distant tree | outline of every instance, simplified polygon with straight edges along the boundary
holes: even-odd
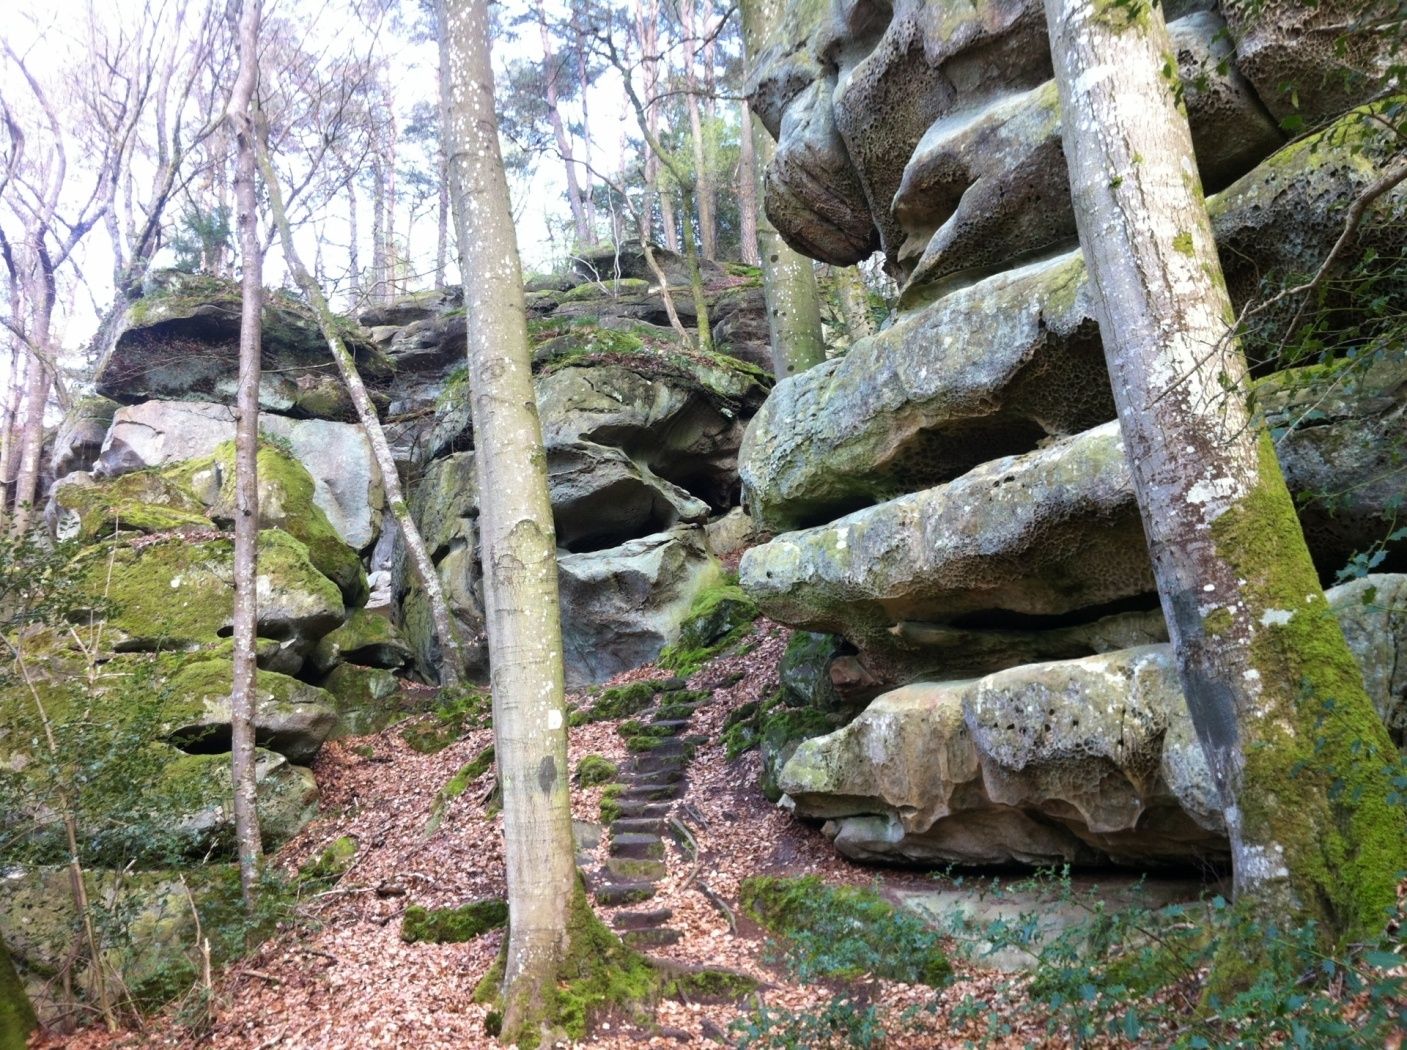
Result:
[[[1174,52],[1159,6],[1142,0],[1107,5],[1086,0],[1045,0],[1078,230],[1090,277],[1120,424],[1183,690],[1223,807],[1232,855],[1237,909],[1249,921],[1230,933],[1211,976],[1212,992],[1248,986],[1268,961],[1267,925],[1313,923],[1327,948],[1380,932],[1407,861],[1407,819],[1391,798],[1394,750],[1336,619],[1325,600],[1264,422],[1248,406],[1247,364],[1234,336],[1232,311],[1200,186],[1186,116],[1166,78],[1166,56]]]

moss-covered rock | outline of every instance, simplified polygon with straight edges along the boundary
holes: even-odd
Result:
[[[321,682],[322,689],[331,695],[337,713],[334,736],[356,736],[378,731],[395,720],[399,712],[396,702],[402,683],[391,671],[352,664],[339,664]]]
[[[617,765],[599,754],[587,754],[578,762],[574,775],[575,782],[582,787],[590,787],[608,783],[616,779],[619,772]]]
[[[508,919],[508,909],[506,901],[499,899],[485,899],[453,908],[429,909],[419,905],[409,906],[402,917],[401,937],[404,942],[459,943],[469,941],[490,930],[506,926]]]
[[[596,721],[621,719],[637,714],[652,705],[662,686],[661,682],[654,680],[641,680],[605,689],[586,707],[573,712],[570,717],[570,725],[580,725]]]
[[[314,501],[314,481],[304,466],[275,443],[264,441],[260,445],[257,457],[259,513],[261,529],[280,529],[305,544],[311,563],[338,586],[347,608],[356,609],[364,604],[369,591],[359,555],[342,540],[322,509]],[[179,480],[206,504],[210,518],[219,523],[233,523],[235,498],[234,442],[222,443],[212,455],[166,468],[167,476]]]
[[[4,940],[0,937],[0,1050],[25,1050],[28,1043],[28,1035],[37,1026],[37,1019],[24,987],[14,967]]]
[[[681,627],[678,639],[663,649],[658,657],[660,665],[685,675],[693,673],[705,662],[741,638],[751,626],[759,613],[757,605],[732,578],[725,578],[722,582],[702,590],[697,594]]]
[[[398,669],[406,665],[413,657],[410,647],[401,636],[399,630],[386,617],[360,609],[351,613],[344,624],[322,638],[311,655],[310,662],[315,670],[326,673],[339,663],[346,662],[370,668]]]
[[[233,607],[233,539],[188,539],[175,535],[146,544],[106,543],[92,548],[78,565],[84,585],[95,601],[111,603],[107,640],[121,651],[183,648],[214,640],[230,627]],[[259,535],[258,558],[259,635],[288,642],[300,653],[310,652],[317,640],[344,620],[343,598],[334,584],[311,564],[305,545],[281,530],[264,530]]]
[[[159,472],[149,470],[136,472],[108,480],[99,480],[85,472],[70,474],[54,486],[53,496],[58,515],[53,529],[60,539],[71,539],[86,545],[122,532],[151,534],[185,527],[210,528],[205,507],[188,488]]]
[[[311,760],[338,720],[335,698],[321,689],[277,672],[257,671],[254,688],[256,742],[260,745],[283,755],[296,764],[304,764]],[[230,693],[233,676],[232,661],[218,659],[188,662],[171,678],[168,689],[170,700],[165,710],[166,739],[186,751],[228,751],[231,733]]]

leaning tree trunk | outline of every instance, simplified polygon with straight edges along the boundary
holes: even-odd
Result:
[[[29,1035],[37,1026],[37,1019],[24,987],[16,971],[4,942],[0,940],[0,1050],[25,1050]]]
[[[573,218],[579,249],[584,249],[594,243],[594,236],[588,224],[581,191],[578,181],[575,161],[559,106],[558,76],[559,72],[557,57],[552,46],[545,9],[541,0],[537,0],[537,18],[544,57],[544,86],[547,112],[559,156],[565,167],[569,205]]]
[[[577,892],[568,795],[563,663],[554,529],[546,482],[546,462],[532,378],[520,265],[496,129],[487,0],[441,0],[441,82],[448,118],[446,129],[456,230],[467,315],[471,401],[480,497],[480,529],[493,702],[496,759],[503,795],[509,931],[504,962],[503,1037],[511,1042],[521,1036],[535,1042],[569,943],[568,918]]]
[[[877,330],[870,307],[869,292],[858,266],[833,267],[831,271],[832,288],[846,325],[851,343],[874,334]]]
[[[242,266],[242,307],[239,344],[239,374],[236,408],[233,658],[234,671],[231,697],[232,765],[236,842],[243,899],[247,911],[253,912],[261,851],[261,841],[256,804],[255,741],[254,736],[257,606],[256,602],[257,552],[259,525],[257,474],[259,389],[261,368],[262,254],[257,222],[256,151],[253,99],[258,77],[258,49],[261,0],[243,0],[238,26],[239,66],[228,112],[237,140],[235,193]]]
[[[1164,68],[1173,48],[1158,7],[1087,0],[1045,0],[1079,234],[1091,278],[1122,432],[1183,690],[1226,814],[1239,908],[1254,919],[1273,922],[1317,920],[1329,945],[1380,930],[1407,856],[1403,811],[1389,802],[1392,744],[1363,687],[1361,674],[1323,595],[1264,423],[1247,408],[1247,364],[1231,329],[1234,322],[1195,165],[1188,125]],[[1228,989],[1245,981],[1265,957],[1264,939],[1257,936],[1222,952],[1212,985]]]
[[[348,392],[379,469],[388,505],[400,530],[413,568],[428,598],[434,629],[441,646],[440,683],[453,687],[461,682],[464,663],[462,649],[436,568],[407,504],[391,449],[380,424],[377,412],[357,369],[353,356],[338,331],[337,321],[317,280],[310,274],[298,254],[275,171],[261,143],[258,158],[273,218],[278,230],[287,263],[299,287],[315,313],[320,328]]]
[[[764,173],[775,152],[772,137],[749,109],[749,126],[742,131],[753,143],[753,166],[744,176],[753,180],[758,242],[761,255],[774,370],[778,379],[802,372],[826,360],[817,284],[813,263],[787,246],[765,213]],[[782,13],[782,0],[750,0],[742,6],[742,31],[749,62],[755,59],[776,27]]]
[[[687,112],[689,117],[694,172],[693,185],[685,192],[695,198],[698,212],[699,239],[704,258],[712,260],[716,255],[714,209],[714,196],[707,155],[707,145],[702,125],[699,98],[699,86],[695,63],[696,35],[696,0],[684,0],[682,7],[683,26],[685,31],[684,64]],[[684,232],[686,253],[689,249],[687,228]],[[689,222],[687,214],[684,221]]]

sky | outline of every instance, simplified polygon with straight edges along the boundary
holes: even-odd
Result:
[[[364,54],[373,38],[395,72],[393,83],[398,120],[403,127],[417,101],[434,103],[438,94],[438,57],[435,42],[412,42],[391,18],[372,28],[348,16],[331,0],[268,0],[265,11],[289,18],[321,49]],[[12,0],[0,33],[42,80],[58,79],[67,63],[84,59],[87,52],[79,33],[86,0]],[[520,251],[525,271],[546,269],[553,262],[554,250],[548,224],[558,229],[569,220],[561,163],[554,157],[543,157],[527,178],[511,185]],[[100,311],[110,301],[112,256],[106,233],[100,227],[87,236],[75,258],[84,278],[68,298],[72,304],[56,333],[71,361],[96,328]],[[622,158],[628,129],[621,88],[604,77],[589,97],[596,157]],[[343,272],[348,233],[345,198],[338,197],[317,220],[324,233],[324,263],[328,274]],[[430,284],[436,244],[436,211],[432,200],[419,215],[409,247],[414,271],[425,274],[423,285]],[[518,58],[541,58],[536,30],[493,41],[496,66]],[[141,19],[143,0],[96,0],[101,19]],[[15,100],[27,95],[15,66],[0,53],[0,90]],[[359,211],[362,266],[370,263],[370,206],[363,192]],[[281,255],[276,246],[266,259],[265,284],[278,285],[287,278]],[[312,260],[316,233],[307,227],[300,234],[300,254]],[[397,225],[403,239],[409,219],[408,200],[403,196]],[[169,265],[174,257],[163,252],[156,265]],[[6,363],[0,360],[0,382],[4,382]],[[92,179],[74,179],[86,190]],[[81,157],[70,164],[81,167]]]

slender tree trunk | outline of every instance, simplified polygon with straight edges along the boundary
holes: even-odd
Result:
[[[698,79],[695,60],[695,51],[698,46],[696,31],[696,0],[683,0],[682,14],[685,37],[684,66],[694,168],[694,184],[691,189],[697,205],[699,224],[699,238],[704,258],[711,260],[716,257],[716,225],[714,219],[714,194],[700,109]]]
[[[0,940],[0,1050],[24,1050],[28,1043],[28,1036],[38,1026],[34,1011],[4,943]]]
[[[1231,327],[1234,322],[1199,182],[1186,118],[1163,71],[1172,46],[1159,7],[1114,5],[1097,0],[1045,0],[1079,235],[1091,277],[1120,422],[1183,690],[1223,804],[1232,853],[1238,910],[1265,923],[1316,921],[1330,946],[1381,930],[1407,856],[1403,811],[1389,802],[1392,744],[1363,687],[1359,669],[1323,596],[1265,425],[1247,409],[1247,366]],[[1244,985],[1267,958],[1264,929],[1230,939],[1213,973],[1213,989]]]
[[[243,0],[238,23],[239,67],[227,112],[237,140],[235,191],[242,268],[239,384],[237,390],[236,411],[233,657],[234,671],[231,699],[232,765],[236,842],[245,910],[253,913],[262,848],[257,810],[254,733],[257,607],[256,601],[257,549],[259,526],[257,475],[259,391],[261,367],[262,253],[257,225],[256,136],[253,101],[258,79],[258,48],[262,0]]]
[[[385,305],[389,300],[387,238],[385,227],[386,210],[385,206],[386,180],[380,156],[372,159],[372,259],[371,268],[372,288],[369,300],[373,305]]]
[[[26,376],[23,406],[23,422],[20,432],[18,466],[16,473],[12,533],[20,536],[27,531],[33,519],[38,490],[44,432],[44,415],[51,387],[50,373],[42,361],[30,352]],[[48,340],[48,323],[40,314],[31,337],[45,345]]]
[[[537,0],[537,17],[544,56],[545,89],[547,110],[558,152],[565,166],[568,196],[579,248],[588,246],[594,242],[584,208],[572,149],[559,108],[558,60],[553,48],[543,1]]]
[[[740,160],[737,178],[737,187],[740,222],[740,257],[744,263],[758,267],[761,262],[758,240],[757,218],[759,197],[754,173],[755,165],[751,110],[745,98],[740,103]]]
[[[645,126],[650,136],[659,141],[660,109],[657,99],[659,80],[659,30],[660,8],[659,0],[649,0],[639,8],[639,33],[642,51],[642,66],[645,74],[646,112]],[[653,227],[653,208],[658,205],[664,247],[677,254],[681,249],[674,212],[673,191],[671,187],[661,186],[661,164],[656,149],[646,146],[645,177],[651,192],[645,215],[648,224]]]
[[[443,130],[444,122],[442,113],[441,128],[441,140],[437,151],[438,175],[436,259],[435,264],[434,287],[438,289],[444,289],[447,265],[450,204],[448,178],[448,170],[443,139]]]
[[[753,148],[753,163],[744,176],[753,182],[758,245],[761,256],[774,368],[778,380],[803,371],[826,360],[817,284],[813,263],[786,245],[765,213],[764,173],[774,154],[774,142],[758,118],[749,115],[749,123],[743,130],[744,137],[750,137]],[[782,13],[782,0],[749,0],[741,8],[743,40],[750,64],[777,26]]]
[[[586,215],[586,221],[592,244],[597,243],[597,217],[594,193],[591,123],[588,104],[590,84],[587,61],[587,53],[584,38],[578,27],[576,12],[573,12],[573,25],[576,30],[576,61],[578,80],[578,88],[582,109],[582,148],[585,163],[583,173],[583,199]]]
[[[350,297],[355,311],[361,308],[363,294],[359,256],[359,234],[357,193],[354,180],[349,180],[347,185],[348,205],[349,249],[349,281]]]
[[[876,333],[876,327],[870,307],[869,291],[857,266],[831,267],[831,285],[843,315],[851,343]]]
[[[449,121],[446,128],[466,311],[475,321],[468,327],[470,383],[481,508],[480,524],[494,712],[495,752],[503,794],[509,925],[504,967],[503,1036],[510,1041],[534,1037],[569,943],[568,918],[577,891],[568,794],[563,665],[554,527],[546,485],[546,464],[531,372],[520,265],[496,130],[487,0],[442,0],[441,75]]]
[[[0,531],[4,530],[10,516],[10,485],[13,478],[14,451],[17,447],[19,432],[19,410],[24,388],[25,356],[17,338],[8,343],[8,382],[0,395]]]
[[[354,359],[338,331],[338,322],[319,283],[309,273],[297,252],[276,172],[261,144],[258,161],[286,259],[295,281],[316,314],[319,326],[354,405],[380,471],[388,505],[401,532],[411,563],[430,603],[432,619],[441,647],[440,678],[442,685],[455,686],[462,680],[463,662],[462,649],[435,565],[408,507],[393,456],[372,401],[359,374]]]

